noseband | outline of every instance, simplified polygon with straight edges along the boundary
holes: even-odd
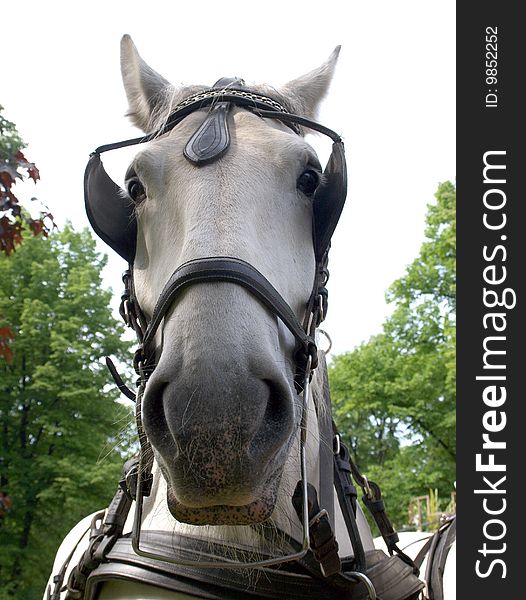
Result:
[[[195,259],[184,263],[175,270],[162,291],[144,333],[141,345],[135,354],[135,364],[138,370],[149,372],[151,359],[155,354],[154,342],[157,331],[163,319],[183,291],[190,286],[200,283],[207,283],[220,281],[234,283],[245,288],[282,321],[294,336],[296,341],[296,363],[301,366],[296,375],[295,382],[298,393],[302,391],[303,377],[306,371],[305,364],[310,356],[313,370],[317,364],[317,352],[311,324],[300,322],[290,307],[278,292],[262,274],[250,264],[238,258],[226,257],[211,257]]]

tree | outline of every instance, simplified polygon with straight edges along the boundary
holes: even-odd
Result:
[[[101,270],[106,260],[97,255],[94,242],[87,230],[77,234],[67,225],[62,232],[48,237],[27,238],[12,257],[0,256],[0,313],[16,335],[12,344],[13,360],[0,362],[0,425],[1,429],[0,468],[0,487],[12,499],[12,508],[0,522],[0,597],[27,599],[41,598],[56,550],[65,533],[82,517],[107,504],[115,491],[124,457],[129,449],[129,429],[133,420],[128,408],[117,401],[118,393],[108,386],[108,377],[100,358],[107,353],[122,357],[129,344],[121,340],[123,328],[112,316],[109,307],[111,292],[101,289]]]
[[[28,161],[22,152],[25,145],[17,131],[16,126],[1,114],[4,107],[0,106],[0,254],[9,255],[15,250],[16,246],[22,242],[24,231],[28,229],[36,236],[41,234],[46,237],[54,225],[53,216],[42,204],[40,208],[40,214],[38,218],[33,218],[27,210],[23,208],[12,189],[18,180],[24,180],[24,173],[36,183],[40,177],[39,172],[34,163]],[[14,336],[12,331],[7,327],[2,327],[0,331],[0,356],[9,361],[12,357],[10,343]]]
[[[439,489],[443,498],[448,498],[455,482],[455,374],[455,287],[456,257],[455,187],[449,182],[439,185],[435,202],[428,207],[424,242],[419,255],[387,292],[387,300],[395,304],[395,310],[384,324],[382,334],[375,336],[352,352],[336,357],[328,370],[335,407],[335,417],[361,468],[382,486],[390,514],[399,527],[407,525],[407,508],[412,497],[427,494],[430,489]]]
[[[17,131],[15,124],[7,120],[4,116],[0,114],[0,251],[7,255],[11,254],[17,245],[21,243],[25,229],[29,229],[35,236],[41,234],[48,235],[53,225],[53,217],[46,208],[42,206],[39,217],[33,219],[28,212],[23,210],[12,188],[18,180],[24,180],[24,173],[36,183],[40,178],[39,172],[35,164],[27,160],[22,151],[25,145]],[[4,110],[0,106],[0,113]]]

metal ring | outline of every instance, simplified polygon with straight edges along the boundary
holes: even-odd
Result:
[[[357,579],[362,582],[366,586],[368,594],[369,600],[377,600],[376,591],[373,584],[369,578],[363,573],[355,571],[352,571],[347,573],[343,573],[344,577],[347,579],[353,578]]]
[[[317,331],[317,333],[321,334],[328,340],[329,344],[328,348],[324,350],[323,351],[327,354],[331,351],[332,347],[332,340],[330,336],[325,330],[318,328]]]

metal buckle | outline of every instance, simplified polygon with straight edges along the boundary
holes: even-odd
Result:
[[[326,509],[321,509],[309,522],[309,527],[311,527],[320,522],[323,517],[326,516],[328,517],[328,513]]]
[[[221,559],[212,561],[184,560],[144,550],[141,546],[141,530],[143,511],[143,476],[144,470],[143,453],[141,453],[138,471],[136,505],[131,538],[132,548],[137,555],[148,558],[187,567],[234,569],[245,568],[261,568],[299,560],[305,556],[310,548],[308,505],[306,455],[305,445],[306,437],[307,409],[310,391],[310,380],[312,360],[312,356],[309,356],[306,369],[303,396],[302,411],[300,427],[300,469],[303,501],[302,512],[302,545],[299,551],[286,555],[262,560],[242,562]]]
[[[121,300],[119,308],[119,312],[121,317],[125,323],[128,327],[132,327],[130,309],[130,290],[129,281],[131,274],[129,270],[126,270],[122,275],[122,281],[124,285],[124,290],[121,295]]]
[[[368,478],[364,475],[362,475],[364,482],[363,487],[368,498],[368,499],[373,500],[374,496],[369,485]]]
[[[318,299],[317,297],[318,302],[318,306],[319,314],[318,321],[317,325],[324,321],[325,316],[324,309],[324,305],[323,298],[322,294],[318,294]]]

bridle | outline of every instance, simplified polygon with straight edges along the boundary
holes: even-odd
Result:
[[[371,491],[371,484],[359,472],[349,456],[330,417],[322,424],[323,407],[316,405],[325,455],[329,447],[329,468],[320,474],[320,502],[316,490],[307,481],[305,450],[306,434],[306,417],[311,378],[319,359],[314,333],[327,314],[328,255],[331,238],[344,206],[346,195],[346,169],[343,141],[338,134],[314,121],[292,113],[276,100],[246,89],[240,79],[221,79],[212,88],[190,96],[177,105],[163,127],[149,135],[99,147],[91,155],[86,169],[84,183],[86,208],[89,219],[96,233],[129,263],[129,268],[124,275],[125,290],[121,300],[120,312],[126,324],[135,330],[139,343],[134,359],[134,367],[139,376],[137,395],[127,388],[111,362],[106,361],[120,390],[136,402],[136,417],[141,449],[139,457],[126,471],[122,484],[109,509],[105,523],[113,528],[110,535],[103,536],[96,552],[102,558],[111,548],[122,529],[132,501],[137,501],[132,536],[132,548],[140,556],[182,566],[229,569],[258,568],[304,559],[312,554],[322,576],[340,586],[364,583],[369,598],[376,598],[374,587],[365,573],[364,551],[356,523],[356,490],[350,478],[351,472],[369,499],[370,507],[391,552],[396,548],[397,537],[385,515],[379,489]],[[155,337],[164,318],[177,302],[182,292],[191,286],[218,281],[234,283],[243,287],[284,323],[295,339],[295,390],[302,397],[300,431],[300,463],[301,477],[292,500],[302,526],[302,541],[291,554],[244,563],[228,560],[185,560],[146,550],[141,545],[142,499],[150,494],[152,482],[152,452],[142,424],[141,401],[148,379],[155,367]],[[137,226],[131,203],[126,201],[124,193],[105,172],[100,157],[104,152],[151,141],[167,133],[193,112],[208,107],[204,120],[186,144],[183,155],[195,165],[206,164],[221,157],[229,148],[228,113],[232,106],[240,107],[262,118],[278,120],[300,135],[303,127],[318,131],[333,140],[332,151],[320,183],[313,196],[313,231],[315,270],[311,292],[305,303],[305,313],[299,318],[267,278],[248,262],[229,256],[214,256],[195,259],[178,266],[163,288],[150,319],[146,319],[135,294],[133,275]],[[355,555],[355,569],[343,572],[333,528],[332,518],[322,506],[331,504],[335,486]],[[330,397],[327,390],[323,401],[330,416]]]
[[[141,344],[135,359],[135,367],[141,364],[146,373],[152,360],[152,343],[156,332],[164,316],[183,289],[198,282],[229,281],[242,285],[279,317],[292,333],[296,341],[295,361],[296,365],[295,385],[298,392],[302,389],[306,363],[310,356],[313,370],[317,365],[317,355],[314,332],[327,313],[327,264],[330,241],[344,205],[346,196],[346,168],[343,141],[337,133],[311,120],[289,113],[286,108],[272,98],[244,89],[242,80],[222,78],[211,88],[183,100],[175,109],[162,128],[149,135],[99,147],[91,155],[86,169],[84,182],[86,210],[90,221],[97,234],[130,263],[130,268],[125,277],[125,290],[121,312],[127,324],[134,328]],[[155,307],[151,321],[147,323],[135,296],[133,282],[133,272],[137,227],[132,204],[123,200],[125,195],[106,173],[100,159],[102,153],[115,149],[148,142],[169,132],[187,116],[199,109],[210,107],[206,118],[185,146],[184,155],[192,164],[201,165],[216,160],[228,150],[230,139],[227,116],[231,106],[241,107],[263,118],[276,119],[290,127],[298,135],[301,131],[300,127],[307,127],[330,137],[333,141],[332,151],[320,184],[313,197],[313,235],[316,263],[312,292],[306,304],[305,316],[302,323],[269,281],[250,264],[233,257],[211,257],[194,260],[178,267],[165,286]]]
[[[315,207],[333,201],[330,218],[325,218],[323,228],[316,227],[316,215],[313,224],[316,264],[313,286],[305,305],[305,315],[300,320],[270,281],[251,264],[238,258],[226,256],[216,256],[193,259],[177,267],[163,288],[149,320],[145,318],[134,292],[132,262],[124,277],[125,287],[120,311],[126,323],[135,330],[139,343],[134,359],[134,367],[139,376],[136,409],[137,426],[142,450],[135,498],[137,503],[132,539],[134,549],[139,555],[172,562],[173,558],[145,552],[140,545],[140,529],[143,496],[149,494],[149,479],[143,475],[150,472],[152,462],[143,458],[152,455],[142,424],[141,400],[148,379],[155,367],[155,337],[164,318],[177,302],[183,291],[194,285],[219,281],[234,283],[243,287],[284,323],[295,339],[294,361],[296,366],[294,380],[297,393],[302,395],[300,456],[302,501],[299,514],[303,529],[302,548],[287,556],[250,563],[251,567],[268,566],[302,558],[310,550],[305,449],[306,409],[309,392],[309,382],[319,360],[314,332],[325,316],[327,308],[327,291],[325,287],[328,278],[327,261],[330,239],[344,204],[346,188],[346,175],[343,142],[339,135],[315,122],[290,113],[273,99],[240,88],[241,81],[221,79],[209,90],[190,97],[177,106],[164,127],[155,134],[100,147],[90,157],[85,177],[86,205],[93,226],[100,233],[100,227],[94,214],[93,177],[100,179],[102,166],[100,154],[109,150],[150,141],[168,132],[189,114],[205,106],[211,106],[207,115],[185,146],[184,155],[190,162],[199,165],[216,160],[227,151],[230,140],[227,117],[231,105],[240,106],[264,118],[278,119],[290,127],[296,134],[300,133],[300,125],[322,132],[333,140],[332,154],[313,201]],[[239,568],[241,564],[230,561],[214,561],[205,565],[210,567]],[[129,241],[126,251],[120,251],[131,261],[131,251]],[[195,565],[195,561],[183,562],[177,560],[177,564]]]

